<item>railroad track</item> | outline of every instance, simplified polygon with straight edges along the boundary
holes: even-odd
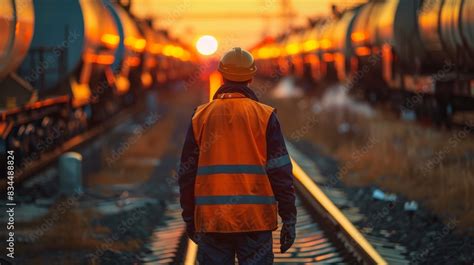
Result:
[[[279,242],[280,228],[273,233],[273,250],[275,254],[274,263],[281,264],[378,264],[388,264],[365,238],[319,188],[309,176],[293,160],[293,171],[296,178],[298,221],[296,228],[297,237],[293,246],[285,254],[279,253]],[[196,264],[197,246],[185,237],[185,228],[180,216],[181,210],[177,201],[170,204],[166,214],[168,220],[155,230],[148,247],[152,251],[143,256],[142,260],[144,264]]]
[[[145,264],[182,264],[186,249],[187,241],[187,237],[185,234],[185,226],[181,216],[181,209],[178,200],[168,203],[166,212],[164,214],[164,221],[154,231],[150,239],[150,241],[146,247],[150,251],[141,256],[141,261]]]
[[[310,210],[304,204],[300,195],[298,196],[296,201],[298,214],[298,222],[296,226],[296,230],[297,238],[294,244],[286,253],[282,254],[280,252],[280,228],[273,234],[275,259],[274,258],[274,263],[283,264],[288,263],[293,264],[298,263],[305,264],[317,262],[332,263],[344,263],[345,259],[344,249],[331,241],[327,234],[321,226],[315,219]]]

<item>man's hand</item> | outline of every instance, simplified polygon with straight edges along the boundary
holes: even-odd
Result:
[[[280,247],[281,253],[285,253],[293,244],[295,240],[296,235],[295,224],[285,224],[284,222],[282,229],[281,228],[280,242],[281,246]]]

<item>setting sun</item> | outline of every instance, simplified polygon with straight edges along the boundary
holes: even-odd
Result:
[[[205,35],[201,37],[200,37],[196,43],[196,48],[200,54],[205,55],[211,55],[215,53],[218,47],[218,43],[215,37],[214,37],[210,35]]]

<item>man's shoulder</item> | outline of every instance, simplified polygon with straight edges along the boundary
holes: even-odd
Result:
[[[245,98],[247,99],[243,99],[249,104],[254,106],[258,109],[266,113],[270,114],[274,112],[275,108],[260,102],[252,100],[253,99]],[[200,114],[206,113],[206,109],[208,109],[214,102],[214,100],[200,105],[196,108],[194,113],[193,118],[194,119],[200,116],[202,115]],[[208,110],[211,111],[212,113],[212,110]]]
[[[195,112],[201,111],[203,109],[212,103],[212,101],[205,103],[200,105],[196,107]]]
[[[193,120],[196,116],[197,118],[203,111],[204,110],[213,102],[211,101],[200,105],[196,107],[193,115]]]
[[[271,113],[275,111],[275,107],[274,109],[273,107],[263,103],[259,102],[255,102],[259,107],[263,109],[267,112]]]

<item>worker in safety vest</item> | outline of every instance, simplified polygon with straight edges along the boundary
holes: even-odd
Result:
[[[184,143],[179,171],[180,200],[183,210],[182,215],[185,222],[188,236],[198,244],[198,259],[201,264],[234,264],[236,254],[240,264],[273,264],[272,240],[272,232],[278,228],[277,211],[282,219],[283,224],[280,237],[280,249],[283,254],[290,248],[295,239],[296,212],[292,168],[276,114],[273,108],[259,102],[255,94],[248,86],[257,71],[252,54],[240,48],[233,48],[222,57],[217,70],[223,75],[224,83],[216,92],[211,102],[201,105],[196,109]]]

